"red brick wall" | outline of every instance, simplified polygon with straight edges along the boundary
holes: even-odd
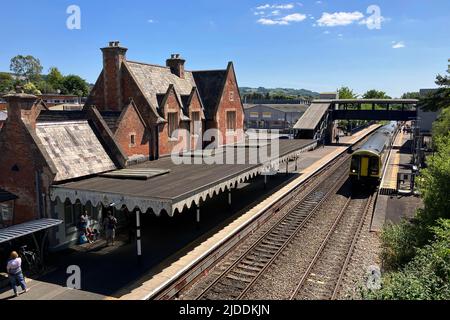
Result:
[[[8,119],[2,129],[0,136],[0,188],[3,188],[19,197],[15,202],[14,217],[14,224],[22,223],[39,217],[38,202],[36,188],[36,170],[45,171],[41,178],[42,188],[39,193],[43,192],[47,193],[48,187],[53,179],[45,162],[40,155],[36,145],[30,136],[23,123],[14,121]],[[18,171],[11,170],[15,165],[18,169]]]
[[[239,141],[243,139],[244,118],[244,114],[241,100],[240,99],[239,91],[234,72],[233,68],[230,68],[226,82],[223,94],[220,101],[216,116],[216,122],[213,128],[217,128],[222,136],[223,143],[231,143]],[[236,129],[237,129],[235,134],[227,134],[227,119],[226,115],[228,111],[236,111]],[[233,95],[233,101],[230,100],[230,91]]]
[[[189,107],[189,117],[191,120],[190,124],[189,121],[186,125],[190,127],[186,129],[190,131],[191,137],[191,150],[194,150],[202,147],[202,137],[197,137],[193,134],[195,133],[193,129],[193,118],[192,114],[195,112],[199,112],[200,114],[200,119],[202,122],[201,124],[202,128],[198,130],[200,131],[198,132],[202,133],[204,125],[202,108],[201,107],[201,103],[197,94],[195,92],[194,95],[191,101],[191,103]]]
[[[166,156],[171,154],[175,147],[184,149],[188,147],[188,137],[180,135],[176,141],[169,137],[169,123],[164,124],[159,126],[159,156]],[[180,129],[184,128],[188,130],[186,122],[181,122],[180,119],[181,107],[179,103],[173,90],[172,90],[167,100],[166,104],[164,108],[164,117],[167,121],[168,117],[168,113],[177,113],[179,124]]]
[[[133,106],[130,105],[126,110],[122,117],[118,128],[115,133],[115,139],[117,143],[121,146],[123,150],[128,156],[139,155],[143,155],[150,156],[149,133],[146,129],[139,116]],[[131,145],[131,134],[135,134],[135,145]]]

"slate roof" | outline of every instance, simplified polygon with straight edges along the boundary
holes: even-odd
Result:
[[[180,101],[182,101],[181,96],[186,95],[190,95],[192,90],[196,85],[194,80],[193,73],[189,71],[185,71],[185,77],[181,78],[171,72],[170,68],[166,67],[136,62],[126,61],[125,63],[128,68],[138,83],[144,96],[150,103],[157,113],[160,103],[157,95],[165,95],[167,92],[170,85],[173,85]]]
[[[211,71],[194,71],[193,74],[195,81],[205,109],[205,117],[208,119],[212,119],[215,113],[224,87],[227,70],[213,70]]]
[[[37,118],[37,122],[49,122],[66,121],[70,121],[83,120],[87,119],[87,113],[84,111],[70,111],[50,110],[42,110]]]
[[[100,113],[102,117],[110,129],[114,134],[117,129],[118,121],[118,120],[120,117],[122,112],[120,111],[101,111]]]
[[[65,114],[66,118],[62,117],[56,121],[41,121],[36,124],[36,135],[55,166],[57,171],[55,181],[60,181],[82,177],[117,169],[92,128],[87,120],[74,120],[69,118],[75,117],[78,112],[74,111],[70,111],[71,115]],[[56,118],[58,114],[45,116],[45,113],[42,119]],[[56,111],[52,112],[61,113]]]
[[[314,102],[310,106],[299,120],[294,126],[294,129],[303,130],[315,130],[320,122],[320,121],[324,116],[330,107],[330,103],[319,103]]]
[[[306,111],[307,110],[309,106],[305,104],[244,104],[244,109],[247,110],[256,107],[260,106],[267,107],[283,112],[287,113],[296,112],[302,113]]]

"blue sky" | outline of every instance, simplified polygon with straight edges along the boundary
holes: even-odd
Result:
[[[18,54],[30,54],[40,58],[45,70],[55,65],[65,74],[76,73],[91,82],[95,81],[102,67],[100,47],[105,46],[109,40],[120,40],[123,45],[129,48],[128,59],[163,65],[170,53],[180,53],[187,61],[187,69],[196,70],[224,68],[229,60],[234,62],[240,86],[254,86],[303,88],[319,91],[331,91],[345,84],[359,93],[374,88],[388,92],[391,96],[399,96],[404,92],[433,87],[436,74],[445,72],[450,54],[450,1],[446,0],[333,0],[313,1],[195,0],[148,0],[110,1],[90,0],[26,0],[22,1],[1,1],[2,18],[0,60],[0,70],[8,71],[10,58]],[[81,30],[70,30],[66,27],[67,9],[71,5],[77,5],[81,11]],[[370,5],[377,5],[381,11],[381,29],[367,28],[375,21],[367,11]]]

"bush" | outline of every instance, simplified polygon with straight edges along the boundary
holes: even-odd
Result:
[[[383,282],[381,290],[367,290],[363,292],[363,297],[367,299],[398,300],[446,300],[450,299],[450,219],[440,219],[435,227],[430,228],[435,240],[430,244],[418,249],[413,259],[400,271],[388,273],[383,277]]]
[[[382,250],[381,254],[383,263],[383,268],[388,271],[400,268],[410,261],[414,257],[415,251],[418,230],[414,223],[406,221],[403,221],[399,224],[389,224],[384,228],[381,236],[382,244]]]

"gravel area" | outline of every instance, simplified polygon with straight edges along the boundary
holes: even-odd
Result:
[[[381,258],[380,260],[381,245],[380,238],[378,234],[370,231],[371,215],[367,215],[361,234],[357,243],[351,260],[348,266],[345,276],[343,280],[341,289],[338,296],[338,299],[347,300],[361,299],[361,289],[366,287],[366,283],[368,278],[368,274],[375,268],[381,268]]]
[[[298,282],[303,275],[329,229],[335,220],[346,201],[348,194],[348,186],[344,186],[340,191],[332,197],[317,213],[314,217],[300,233],[270,269],[257,281],[244,298],[251,300],[287,300],[293,292]]]

